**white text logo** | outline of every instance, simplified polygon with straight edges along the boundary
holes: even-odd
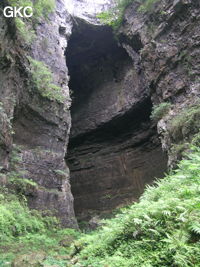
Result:
[[[27,18],[32,16],[33,15],[33,11],[32,7],[26,6],[28,7],[14,7],[8,6],[4,8],[3,12],[4,16],[9,18],[10,17],[25,17]]]

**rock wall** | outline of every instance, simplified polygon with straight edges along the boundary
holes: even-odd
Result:
[[[22,39],[18,33],[14,20],[10,19],[4,19],[2,13],[0,17],[0,24],[1,28],[0,33],[0,56],[1,62],[0,77],[1,125],[1,172],[6,174],[8,184],[11,175],[15,175],[17,180],[19,177],[33,180],[38,185],[27,189],[24,192],[27,197],[30,207],[45,211],[50,210],[52,214],[60,218],[63,226],[77,227],[76,220],[74,215],[73,202],[69,180],[69,171],[64,159],[66,152],[71,124],[70,108],[71,100],[69,95],[68,80],[68,73],[66,65],[64,53],[67,45],[67,40],[71,32],[71,23],[69,14],[67,14],[63,1],[57,1],[56,12],[50,16],[49,22],[41,18],[35,30],[36,30],[36,37],[31,45],[26,44]],[[53,82],[62,89],[61,93],[63,98],[63,103],[42,96],[32,82],[32,78],[30,74],[30,64],[28,56],[45,63],[53,73]],[[7,4],[3,0],[1,7]],[[13,159],[13,152],[15,156]]]
[[[146,84],[150,89],[151,98],[154,105],[164,102],[171,103],[171,107],[164,117],[160,118],[158,125],[158,131],[161,137],[163,150],[167,151],[169,159],[167,164],[173,168],[180,156],[182,151],[186,148],[185,143],[190,141],[199,131],[199,102],[200,92],[199,69],[199,47],[200,41],[199,20],[200,18],[199,13],[200,5],[198,1],[194,0],[179,0],[175,1],[163,0],[158,1],[143,13],[138,11],[139,4],[135,3],[129,6],[126,11],[123,25],[119,31],[119,38],[121,43],[127,50],[137,54],[140,61],[141,70],[144,74],[146,80]],[[138,51],[137,39],[142,44],[142,48]]]

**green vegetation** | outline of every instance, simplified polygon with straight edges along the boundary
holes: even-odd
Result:
[[[200,147],[200,132],[199,132],[193,136],[192,140],[191,144],[192,142],[192,145]]]
[[[133,3],[136,0],[115,0],[115,7],[109,9],[108,11],[102,12],[96,16],[99,18],[102,23],[108,25],[112,27],[114,31],[118,31],[116,30],[121,26],[123,19],[125,11],[129,4]],[[138,9],[138,12],[148,12],[152,11],[154,4],[160,0],[138,0],[137,2],[141,3]]]
[[[38,0],[34,1],[28,0],[8,0],[9,5],[19,7],[24,7],[28,6],[33,8],[33,16],[29,18],[23,18],[25,19],[19,18],[20,17],[15,18],[15,24],[19,35],[26,44],[31,44],[33,41],[35,37],[35,33],[33,29],[36,24],[38,23],[41,18],[43,18],[47,20],[50,13],[52,13],[55,9],[55,0]]]
[[[191,55],[189,54],[187,50],[183,50],[179,55],[180,61],[181,59],[182,64],[184,67],[186,74],[190,76],[188,77],[192,77],[193,75],[195,76],[194,72],[193,74],[192,65],[192,60],[193,60]]]
[[[48,19],[49,14],[53,12],[55,9],[56,3],[55,5],[55,0],[38,0],[34,1],[28,0],[8,0],[9,5],[19,7],[24,7],[28,6],[33,8],[33,16],[29,19],[37,21],[42,17],[43,17],[46,19]]]
[[[144,267],[151,266],[157,267],[174,266],[186,267],[193,266],[199,266],[200,260],[200,170],[200,148],[192,148],[187,158],[181,161],[177,170],[173,171],[163,179],[156,182],[156,186],[149,186],[139,202],[121,210],[121,213],[114,218],[104,221],[104,225],[101,229],[86,235],[79,240],[75,242],[73,257],[77,263],[72,266],[115,267],[140,266]]]
[[[45,216],[52,211],[45,211],[41,213],[35,210],[30,210],[27,205],[27,201],[25,195],[38,190],[38,183],[26,178],[26,171],[20,168],[19,163],[22,163],[21,150],[22,152],[23,147],[18,145],[13,145],[13,148],[10,157],[11,164],[10,165],[11,170],[5,174],[0,174],[0,245],[0,266],[11,266],[11,262],[16,259],[18,266],[44,266],[39,264],[45,261],[45,264],[57,264],[57,266],[66,266],[67,260],[65,256],[69,254],[70,249],[70,245],[74,240],[80,236],[80,232],[70,229],[62,229],[59,220],[52,216]],[[35,265],[31,265],[33,261]]]
[[[160,0],[142,0],[142,6],[141,4],[138,10],[138,11],[143,12],[148,12],[153,10],[153,7],[155,3],[159,1]]]
[[[24,7],[28,6],[33,7],[33,2],[30,0],[8,0],[8,4],[11,6],[22,7]]]
[[[41,251],[52,257],[45,257],[47,262],[53,261],[57,262],[58,266],[62,266],[64,262],[66,267],[66,259],[62,260],[62,256],[69,254],[69,247],[73,240],[79,237],[80,233],[72,229],[61,229],[59,222],[55,217],[43,216],[37,211],[28,209],[26,202],[24,197],[23,200],[19,200],[16,194],[13,194],[7,189],[3,187],[0,193],[0,266],[5,266],[7,261],[10,263],[16,256],[20,257],[20,255],[26,255],[27,258],[30,253],[37,252],[38,255]],[[68,241],[63,242],[63,239]]]
[[[21,37],[27,44],[31,44],[33,41],[35,37],[35,34],[33,30],[32,31],[30,25],[28,25],[21,19],[17,17],[16,19],[15,17],[15,24],[18,31]]]
[[[182,142],[184,143],[174,144],[172,145],[171,150],[172,155],[175,154],[173,155],[177,155],[178,158],[182,156],[183,152],[187,150],[185,149],[189,149],[189,143],[188,143]]]
[[[43,18],[48,19],[49,14],[53,12],[54,11],[56,6],[55,1],[56,0],[37,0],[34,5],[34,12],[35,10],[34,18],[37,20],[42,17],[45,17]]]
[[[24,178],[19,172],[19,174],[15,172],[10,172],[8,178],[9,187],[14,188],[15,193],[22,196],[24,194],[31,191],[31,189],[38,188],[38,184],[32,180],[30,179]]]
[[[27,207],[25,203],[20,203],[14,195],[9,195],[9,197],[5,197],[5,194],[1,194],[0,197],[0,231],[1,233],[0,238],[1,242],[3,241],[7,241],[15,237],[21,237],[29,233],[35,233],[39,232],[43,233],[44,232],[46,228],[47,218],[43,218],[38,214],[34,211],[35,212],[30,212]]]
[[[178,115],[173,118],[170,124],[170,131],[174,140],[181,140],[185,138],[186,136],[187,138],[191,135],[193,135],[199,133],[200,117],[200,103],[198,100],[196,103],[192,104],[186,108],[183,109]]]
[[[2,102],[0,102],[0,124],[2,133],[0,133],[0,137],[4,139],[6,135],[7,136],[15,134],[14,133],[12,126],[12,123],[11,122],[13,118],[10,116],[8,116],[5,110],[4,106]]]
[[[135,0],[115,0],[116,3],[115,4],[116,6],[112,8],[111,8],[107,11],[101,13],[97,15],[97,19],[98,17],[102,23],[108,25],[112,27],[115,32],[118,29],[122,23],[125,10],[128,5],[134,1]]]
[[[32,76],[32,80],[35,86],[42,96],[52,100],[55,100],[61,103],[65,102],[64,101],[64,96],[63,96],[61,87],[57,86],[58,85],[53,84],[53,77],[51,72],[46,64],[40,61],[38,61],[30,57],[28,57],[28,58],[30,62],[30,71]]]
[[[61,230],[59,223],[54,217],[42,217],[38,211],[29,210],[24,199],[20,201],[17,196],[11,193],[5,187],[1,188],[0,197],[0,264],[4,265],[5,262],[10,262],[16,258],[25,257],[28,262],[41,256],[40,266],[46,265],[69,266],[118,267],[150,266],[160,267],[175,266],[180,267],[199,266],[200,256],[200,148],[192,147],[184,159],[179,164],[177,170],[171,172],[163,179],[156,182],[154,186],[148,186],[139,203],[133,204],[120,210],[114,218],[103,220],[101,229],[85,234],[81,234],[77,231],[66,229]],[[41,257],[45,253],[46,257]]]
[[[161,103],[157,105],[154,106],[151,114],[151,119],[157,121],[161,119],[162,117],[163,119],[163,116],[167,114],[172,105],[170,104],[172,103],[164,102],[162,103]]]

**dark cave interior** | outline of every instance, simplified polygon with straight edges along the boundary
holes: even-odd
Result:
[[[107,213],[116,208],[137,200],[143,191],[146,184],[152,183],[155,177],[162,177],[167,165],[166,155],[162,151],[155,127],[150,118],[152,106],[148,90],[145,85],[143,75],[137,72],[131,59],[126,51],[118,43],[109,27],[90,25],[79,19],[74,27],[66,52],[66,60],[69,71],[70,79],[69,86],[73,93],[72,98],[73,102],[71,110],[72,120],[72,127],[66,159],[70,167],[72,192],[74,197],[75,212],[79,220],[87,220],[97,214]],[[136,46],[140,46],[138,39]]]

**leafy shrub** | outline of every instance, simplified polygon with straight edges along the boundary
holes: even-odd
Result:
[[[183,110],[176,116],[173,118],[170,124],[170,131],[174,140],[178,140],[183,139],[186,137],[188,138],[191,134],[192,135],[199,133],[200,117],[200,102],[196,102]]]
[[[35,86],[42,96],[48,98],[52,100],[56,100],[61,103],[65,102],[64,101],[64,96],[63,96],[61,87],[57,86],[58,85],[53,84],[53,77],[51,72],[46,64],[40,61],[38,61],[30,57],[28,57],[28,58],[30,62],[30,71],[32,76],[32,80]]]
[[[102,23],[108,25],[112,27],[114,31],[118,31],[116,30],[121,26],[123,19],[125,11],[129,4],[133,3],[136,0],[115,0],[115,7],[110,8],[108,11],[102,12],[97,15],[97,19],[98,17]],[[160,0],[138,0],[140,1],[136,1],[141,3],[140,7],[138,9],[139,12],[147,12],[151,11],[154,4]]]
[[[17,31],[22,40],[24,40],[26,44],[31,44],[35,37],[34,31],[31,29],[30,20],[23,20],[22,18],[16,17],[15,19],[15,23]],[[8,0],[9,5],[11,6],[20,7],[24,7],[29,6],[33,8],[33,2],[30,0]]]
[[[167,102],[163,102],[163,103],[158,104],[160,105],[155,105],[153,108],[151,115],[151,119],[157,121],[161,119],[169,110],[171,108],[171,104]]]
[[[106,266],[110,267],[145,266],[153,266],[157,267],[164,266],[177,266],[181,267],[198,266],[200,261],[200,196],[199,192],[200,180],[200,148],[193,147],[188,155],[187,159],[182,160],[178,166],[178,169],[172,172],[163,179],[159,180],[154,186],[148,186],[139,203],[134,204],[124,209],[113,219],[105,220],[103,228],[84,236],[79,240],[75,242],[73,254],[79,262],[74,266],[88,266],[101,267]]]

